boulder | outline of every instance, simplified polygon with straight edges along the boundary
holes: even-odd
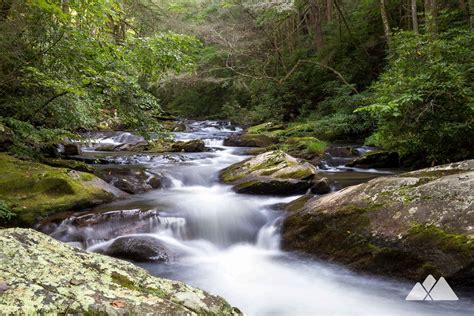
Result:
[[[148,148],[149,144],[147,141],[138,141],[140,142],[130,143],[125,143],[114,147],[114,151],[121,151],[138,152],[142,152],[146,150]]]
[[[304,159],[310,161],[315,164],[319,163],[325,151],[327,145],[326,142],[320,140],[314,137],[290,137],[284,141],[281,147],[286,153],[295,157]]]
[[[311,188],[311,192],[315,194],[326,194],[330,192],[331,191],[331,187],[330,187],[328,178],[325,177],[314,181],[313,180],[313,184]]]
[[[73,170],[92,173],[94,172],[95,168],[83,162],[75,160],[56,159],[54,158],[45,158],[42,162],[50,166],[63,168],[67,168]]]
[[[102,253],[111,256],[141,262],[148,261],[165,262],[169,261],[169,252],[162,244],[159,240],[150,236],[126,236],[124,237],[120,237],[114,240]]]
[[[0,271],[2,271],[0,279],[0,310],[6,315],[29,314],[71,314],[80,315],[85,314],[102,315],[194,315],[198,314],[215,315],[230,315],[241,314],[238,310],[232,307],[223,299],[187,285],[181,282],[154,277],[141,268],[124,261],[98,254],[90,253],[71,247],[34,230],[17,228],[0,230]]]
[[[278,143],[278,139],[273,137],[257,134],[242,134],[238,135],[234,135],[230,136],[224,140],[223,144],[224,146],[239,147],[267,147]]]
[[[205,142],[199,139],[195,139],[197,140],[183,141],[178,141],[172,144],[171,149],[171,151],[176,152],[201,152],[206,151]]]
[[[283,224],[282,231],[282,245],[284,249],[300,251],[320,258],[343,263],[354,269],[390,276],[421,280],[428,274],[455,279],[457,274],[470,273],[469,278],[473,279],[474,247],[472,225],[474,221],[474,159],[403,174],[397,176],[376,178],[366,183],[346,188],[340,191],[320,197],[304,197],[289,204],[287,208],[288,215]]]
[[[114,167],[97,168],[95,171],[95,175],[112,185],[127,193],[136,194],[143,193],[155,189],[167,187],[171,186],[171,181],[162,175],[160,174],[152,174],[139,167],[130,167],[116,166]]]
[[[289,195],[304,193],[311,185],[310,181],[316,173],[315,167],[308,163],[288,155],[282,151],[270,151],[230,166],[220,171],[219,177],[222,182],[236,185],[232,188],[237,192],[241,193],[262,194]]]
[[[349,167],[355,167],[376,168],[395,168],[400,167],[400,159],[399,155],[395,152],[379,151],[371,151],[361,156],[356,158],[352,161],[345,165]]]
[[[35,162],[20,160],[5,154],[0,154],[0,200],[6,201],[16,215],[12,224],[30,226],[40,218],[57,212],[86,207],[114,200],[115,198],[123,196],[124,193],[91,174],[63,168],[56,168]]]
[[[101,145],[97,145],[99,146],[95,147],[95,151],[108,151],[106,152],[114,151],[114,149],[118,146],[115,144],[103,144]]]
[[[71,143],[67,143],[63,145],[64,147],[64,154],[67,156],[71,156],[80,155],[82,152],[80,147],[79,144]]]

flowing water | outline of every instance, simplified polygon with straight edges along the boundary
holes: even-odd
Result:
[[[222,146],[222,139],[229,134],[235,132],[234,128],[214,122],[195,122],[189,126],[191,132],[175,134],[178,139],[202,138],[214,152],[167,156],[131,155],[118,158],[109,153],[102,154],[115,163],[143,165],[150,173],[159,172],[166,175],[171,181],[171,187],[133,196],[128,199],[101,206],[85,213],[72,213],[64,215],[63,221],[52,221],[40,227],[56,238],[90,251],[100,251],[107,248],[118,236],[150,236],[159,240],[173,255],[169,263],[136,263],[155,275],[180,280],[223,297],[249,315],[456,315],[472,315],[472,304],[463,297],[457,302],[408,302],[404,300],[413,285],[390,280],[352,273],[342,267],[309,259],[281,250],[279,246],[279,225],[282,219],[281,204],[290,202],[298,196],[286,197],[256,196],[236,194],[226,185],[219,184],[217,176],[219,170],[231,164],[247,158],[242,148],[231,148]],[[324,172],[337,182],[339,187],[364,181],[380,174],[377,170],[349,170],[328,165]],[[123,142],[137,137],[129,134],[121,134],[102,138],[101,143]]]

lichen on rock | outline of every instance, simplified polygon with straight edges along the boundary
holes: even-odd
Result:
[[[68,314],[147,315],[160,315],[164,314],[181,315],[207,314],[212,315],[228,315],[239,314],[238,310],[233,308],[221,298],[191,287],[181,282],[163,279],[151,276],[144,270],[124,261],[97,254],[85,252],[62,243],[34,230],[17,228],[0,230],[0,284],[2,284],[2,292],[0,296],[0,310],[3,315],[32,314]]]
[[[425,277],[427,273],[454,278],[461,270],[465,274],[474,263],[474,233],[473,229],[474,217],[474,160],[450,164],[389,177],[382,177],[323,196],[290,203],[287,209],[288,215],[283,224],[282,233],[282,244],[285,249],[301,251],[322,258],[336,261],[346,264],[355,269],[393,276],[417,279]]]

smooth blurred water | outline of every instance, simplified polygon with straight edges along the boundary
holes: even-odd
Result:
[[[90,251],[98,251],[107,247],[119,236],[147,235],[158,239],[175,255],[170,263],[136,263],[156,275],[184,281],[223,297],[249,315],[473,315],[472,301],[465,297],[456,302],[408,302],[404,300],[413,285],[396,281],[355,274],[339,266],[308,259],[280,250],[280,238],[279,225],[284,215],[278,205],[289,202],[298,196],[286,197],[256,196],[236,194],[229,186],[218,183],[218,170],[246,158],[241,149],[222,146],[223,135],[234,132],[227,126],[197,122],[185,133],[176,133],[179,139],[200,138],[217,151],[204,154],[187,154],[181,161],[150,158],[133,161],[144,166],[150,171],[159,171],[172,179],[173,187],[154,191],[97,208],[90,214],[64,220],[51,234],[57,238]],[[376,170],[364,170],[360,174],[350,169],[348,177],[356,182],[381,174]],[[333,172],[340,177],[348,170],[331,166],[325,173]],[[131,138],[131,135],[115,135],[116,139]]]

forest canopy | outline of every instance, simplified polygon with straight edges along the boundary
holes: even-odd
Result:
[[[199,119],[226,119],[249,126],[270,121],[291,125],[291,135],[313,136],[326,141],[365,142],[426,163],[438,163],[473,157],[474,144],[473,43],[474,1],[456,0],[358,0],[295,0],[263,1],[225,0],[221,1],[147,0],[4,0],[0,8],[1,55],[0,60],[0,128],[13,134],[17,151],[37,150],[74,132],[102,128],[116,128],[145,132],[160,131],[160,118],[166,115]]]

